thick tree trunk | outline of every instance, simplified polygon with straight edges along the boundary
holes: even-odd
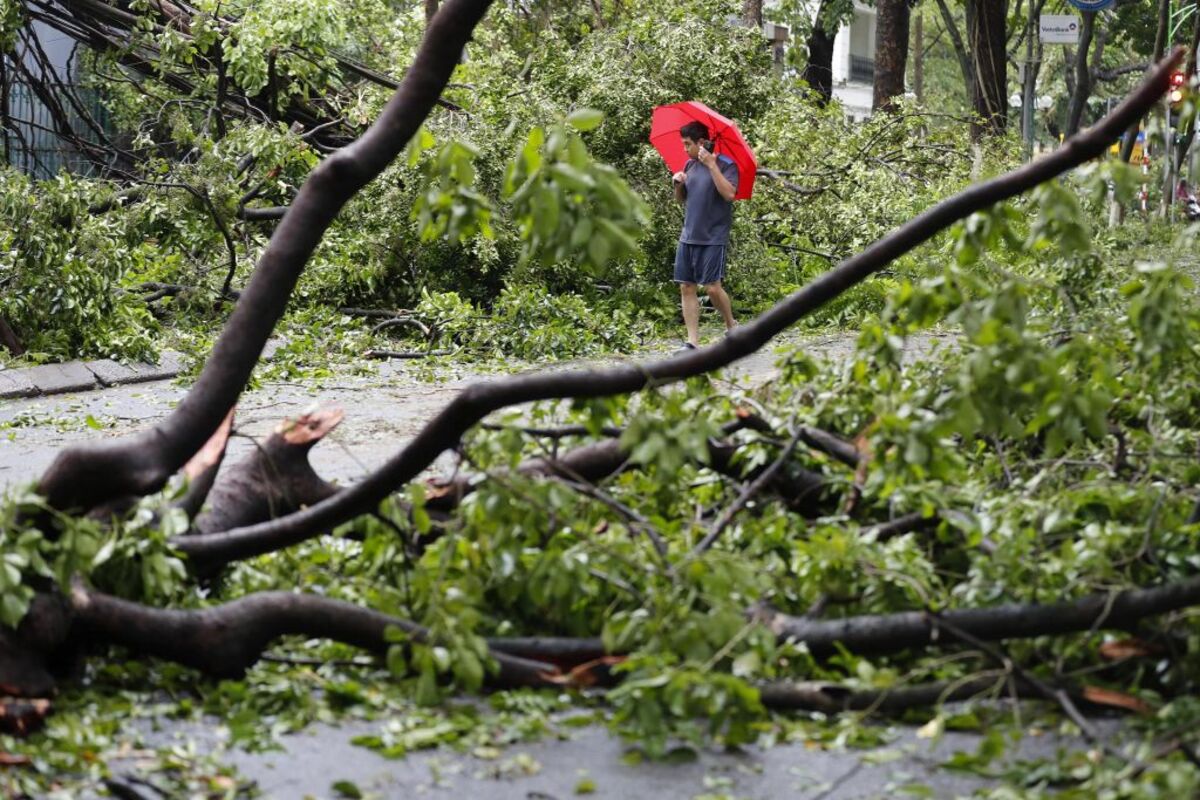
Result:
[[[1007,0],[968,0],[968,40],[973,57],[972,107],[978,120],[971,130],[975,136],[1004,133],[1007,122],[1007,61],[1006,44]]]
[[[763,0],[743,0],[742,19],[747,26],[755,27],[761,29],[763,24]]]
[[[905,79],[910,31],[910,8],[907,0],[877,0],[877,25],[875,43],[876,50],[874,74],[873,110],[889,110],[894,107],[894,100],[905,93]]]
[[[818,104],[822,106],[828,103],[832,96],[832,60],[836,31],[826,31],[824,27],[831,0],[822,0],[814,16],[811,31],[807,40],[808,59],[802,77],[816,96]]]
[[[192,536],[218,532],[283,516],[332,496],[338,489],[317,476],[307,459],[313,446],[341,422],[343,415],[339,409],[305,415],[294,421],[286,421],[245,459],[221,474],[208,494],[207,508],[195,518],[191,531]]]
[[[924,103],[924,67],[925,63],[924,42],[924,15],[922,7],[917,7],[915,11],[916,15],[913,21],[913,90],[918,104]]]
[[[14,356],[20,356],[26,351],[19,338],[6,320],[0,316],[0,345],[7,349]]]
[[[1089,55],[1094,37],[1096,12],[1092,11],[1084,11],[1079,44],[1073,67],[1074,80],[1069,103],[1067,123],[1065,133],[1068,137],[1074,135],[1080,128],[1084,111],[1091,92],[1091,75],[1089,63]]]

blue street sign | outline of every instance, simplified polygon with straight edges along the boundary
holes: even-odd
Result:
[[[1069,0],[1072,6],[1084,11],[1100,11],[1105,9],[1112,5],[1115,0]]]

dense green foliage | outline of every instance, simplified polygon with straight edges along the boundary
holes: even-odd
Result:
[[[759,311],[936,198],[965,184],[969,167],[963,125],[918,114],[861,126],[847,126],[837,109],[814,108],[790,78],[776,75],[754,32],[724,25],[721,2],[656,14],[653,4],[600,28],[531,21],[498,7],[472,44],[447,97],[465,111],[438,110],[408,155],[347,205],[306,270],[294,306],[414,308],[424,295],[451,292],[489,312],[506,287],[576,294],[593,307],[668,321],[678,313],[670,274],[681,211],[671,198],[667,171],[647,140],[651,108],[683,98],[698,98],[738,120],[766,168],[786,173],[807,192],[798,195],[765,177],[755,199],[738,205],[727,284],[742,313]],[[155,105],[150,90],[168,92],[147,78],[145,93],[96,77],[113,119],[135,132],[146,159],[139,170],[149,183],[135,200],[114,204],[87,225],[105,233],[100,271],[86,270],[50,251],[0,266],[0,278],[10,286],[0,307],[37,358],[61,360],[76,355],[145,356],[158,324],[141,308],[139,287],[151,282],[179,285],[183,291],[153,304],[168,329],[212,330],[229,308],[218,298],[231,270],[235,290],[246,280],[274,225],[237,219],[239,207],[286,206],[321,154],[300,131],[230,120],[220,137],[200,104]],[[259,86],[262,51],[240,43],[283,34],[319,54],[335,45],[386,71],[410,58],[423,21],[411,12],[390,18],[373,2],[325,16],[297,16],[290,7],[259,3],[226,42],[232,77],[249,92]],[[3,219],[16,223],[36,207],[102,204],[115,190],[93,180],[30,185],[11,172],[4,177]],[[325,72],[308,72],[295,58],[286,61],[290,90],[309,98],[325,90],[335,112],[361,126],[373,118],[388,94],[378,86],[334,94]],[[208,28],[198,25],[193,40],[172,45],[171,31],[149,32],[174,66],[204,75],[196,54],[214,46]],[[52,274],[57,284],[90,288],[71,293],[71,316],[34,299]],[[77,215],[48,214],[36,235],[67,242]],[[853,299],[821,319],[853,319],[860,309]],[[613,348],[620,350],[632,331],[613,330]],[[879,308],[879,292],[867,292],[864,309]],[[198,78],[196,96],[207,97],[214,87]],[[96,58],[97,76],[117,68]],[[255,158],[247,173],[238,173],[246,155]],[[172,143],[168,149],[155,144],[165,134]]]

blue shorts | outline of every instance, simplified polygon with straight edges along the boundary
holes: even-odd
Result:
[[[682,242],[678,244],[674,268],[674,281],[678,283],[711,284],[723,280],[725,272],[726,245],[703,245],[687,244]]]

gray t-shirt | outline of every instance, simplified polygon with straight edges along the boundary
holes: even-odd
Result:
[[[710,170],[694,159],[689,159],[684,168],[687,178],[685,183],[686,189],[685,220],[680,238],[681,243],[699,245],[726,245],[728,241],[732,220],[732,203],[722,198],[716,188]],[[736,190],[738,186],[739,172],[736,163],[726,155],[717,154],[719,170]]]

